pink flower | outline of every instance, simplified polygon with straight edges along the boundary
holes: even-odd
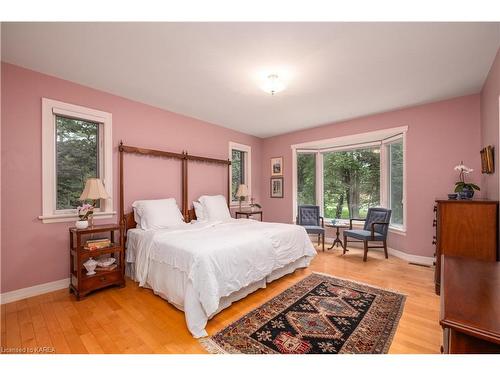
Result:
[[[77,207],[77,213],[81,221],[82,220],[87,220],[89,216],[93,214],[93,210],[94,208],[92,205],[88,204],[84,204],[81,206]]]

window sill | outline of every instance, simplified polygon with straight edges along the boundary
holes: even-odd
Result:
[[[78,220],[78,215],[74,214],[61,214],[57,215],[43,215],[38,217],[44,224],[51,223],[65,222],[69,222]],[[117,214],[114,210],[109,212],[97,212],[93,215],[95,220],[106,219],[111,218]]]
[[[396,227],[389,226],[389,233],[392,233],[400,235],[406,236],[406,228]]]

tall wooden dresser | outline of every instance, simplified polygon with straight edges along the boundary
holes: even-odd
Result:
[[[433,242],[436,246],[435,290],[438,295],[440,293],[441,271],[441,255],[467,257],[480,260],[499,261],[498,240],[498,230],[499,226],[498,219],[499,205],[497,201],[483,200],[436,200],[434,211],[436,216],[433,224],[437,230]]]

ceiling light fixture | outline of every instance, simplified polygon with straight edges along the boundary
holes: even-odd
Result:
[[[286,87],[283,81],[279,78],[277,74],[270,74],[269,76],[268,74],[266,81],[263,83],[262,88],[264,91],[273,95],[276,93],[283,91]]]

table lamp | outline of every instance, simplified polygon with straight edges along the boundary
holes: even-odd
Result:
[[[93,201],[92,206],[95,207],[96,201],[100,199],[109,199],[110,197],[103,185],[101,180],[97,178],[89,178],[86,182],[85,187],[79,199],[80,201],[91,200]],[[90,215],[91,226],[93,226],[93,215],[94,214]]]
[[[241,208],[242,202],[249,194],[247,185],[243,184],[240,184],[236,193],[236,195],[239,199],[239,209],[241,212]]]

